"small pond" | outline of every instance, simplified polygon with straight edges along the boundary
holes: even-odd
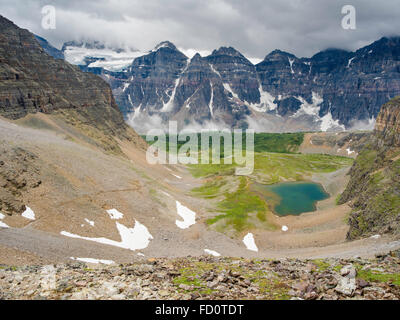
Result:
[[[272,185],[265,185],[257,183],[252,184],[252,188],[266,199],[268,203],[272,203],[274,211],[277,215],[283,216],[288,215],[299,215],[302,213],[316,211],[316,202],[329,198],[329,194],[323,189],[322,185],[311,182],[286,182]]]

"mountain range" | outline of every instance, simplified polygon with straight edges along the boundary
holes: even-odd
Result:
[[[147,53],[131,49],[109,48],[98,42],[69,42],[64,44],[62,51],[69,62],[78,64],[82,70],[100,75],[110,84],[119,107],[130,124],[139,131],[165,124],[167,120],[177,120],[181,126],[204,128],[209,126],[245,128],[250,127],[260,131],[335,131],[353,128],[362,129],[371,129],[382,105],[400,93],[400,37],[383,38],[354,52],[337,49],[326,49],[309,58],[299,58],[292,54],[278,50],[271,52],[259,63],[255,65],[241,53],[232,47],[222,47],[203,57],[197,54],[189,58],[168,41],[163,42]],[[53,52],[44,47],[47,52],[54,56]]]

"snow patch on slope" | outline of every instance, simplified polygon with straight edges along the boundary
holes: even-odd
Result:
[[[5,228],[9,228],[9,226],[3,222],[1,220],[0,223],[0,227]],[[0,220],[4,219],[5,217],[5,215],[1,213],[0,214]]]
[[[320,130],[325,132],[331,129],[336,129],[345,130],[345,126],[340,124],[339,120],[334,120],[332,115],[330,111],[324,116],[320,118],[319,113],[321,108],[320,106],[324,101],[322,97],[316,92],[312,92],[312,103],[308,103],[303,97],[298,96],[297,99],[302,103],[299,110],[293,115],[291,117],[295,118],[304,115],[312,116],[314,122],[320,122]]]
[[[116,221],[116,226],[120,234],[121,240],[120,242],[102,237],[98,238],[93,238],[81,236],[64,231],[63,230],[60,234],[67,237],[85,240],[118,247],[134,251],[144,249],[148,246],[153,237],[145,226],[136,220],[135,221],[134,228],[129,228],[117,222]]]
[[[171,95],[170,98],[167,103],[163,104],[163,106],[160,112],[168,112],[172,111],[174,105],[173,104],[176,92],[176,90],[179,84],[180,78],[178,77],[175,81],[174,87]]]
[[[204,250],[205,254],[206,253],[214,256],[217,257],[221,256],[221,254],[213,250],[205,249]]]
[[[190,62],[188,59],[186,66],[184,68],[181,73],[175,81],[174,87],[171,95],[170,98],[167,103],[163,104],[163,106],[160,112],[168,112],[172,111],[174,104],[173,104],[175,99],[176,91],[180,82],[180,76],[185,73],[189,66]]]
[[[350,58],[348,61],[347,69],[348,68],[350,68],[352,61],[357,57],[352,57],[354,58]]]
[[[9,226],[3,222],[1,220],[0,223],[0,227],[3,228],[9,228]]]
[[[252,233],[248,233],[243,239],[243,242],[248,250],[258,252],[258,249],[255,243],[254,237]]]
[[[350,155],[356,152],[354,151],[349,148],[346,149],[348,155]]]
[[[115,262],[111,260],[96,259],[92,258],[80,258],[70,257],[70,259],[77,261],[78,261],[95,264],[103,264],[108,265],[115,264]]]
[[[327,114],[320,119],[321,121],[321,131],[323,131],[325,132],[332,128],[333,128],[337,127],[343,129],[341,130],[345,130],[345,126],[340,124],[339,120],[334,120],[330,111]]]
[[[318,117],[320,109],[320,105],[323,101],[322,97],[320,97],[318,93],[312,92],[312,103],[308,103],[304,98],[300,96],[296,97],[302,104],[301,103],[300,109],[291,117],[297,117],[305,114]]]
[[[213,108],[214,92],[213,86],[211,83],[211,95],[209,104],[209,108],[211,116],[212,118],[213,116]]]
[[[106,211],[109,215],[111,219],[115,220],[122,219],[124,215],[122,213],[115,209],[111,209]]]
[[[293,59],[288,58],[290,66],[291,72],[293,75],[295,73],[293,69],[293,64],[295,60]]]
[[[238,95],[235,93],[234,93],[232,89],[228,83],[223,83],[223,85],[225,89],[226,90],[231,93],[234,98],[239,99]]]
[[[124,93],[129,86],[131,84],[129,82],[125,82],[123,85],[123,88],[122,89]]]
[[[176,224],[179,228],[184,229],[186,229],[195,224],[195,221],[196,213],[188,208],[184,206],[178,201],[176,201],[176,203],[177,211],[178,215],[182,217],[183,221],[177,220],[176,219]]]
[[[35,215],[34,211],[30,208],[26,206],[26,209],[22,214],[23,217],[30,220],[35,220]]]
[[[85,223],[86,221],[89,225],[94,226],[95,225],[94,221],[88,220],[90,219],[85,218],[84,221],[85,219]]]
[[[275,99],[269,92],[263,90],[262,86],[260,84],[259,88],[260,96],[260,103],[258,104],[253,103],[248,105],[250,108],[257,112],[263,112],[272,111],[277,109],[277,105],[278,104],[274,103]]]

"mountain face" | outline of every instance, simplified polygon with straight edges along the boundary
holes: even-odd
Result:
[[[60,131],[60,135],[67,137],[74,141],[79,141],[90,148],[113,154],[123,154],[119,142],[133,141],[142,148],[144,142],[137,135],[125,122],[121,113],[113,97],[111,89],[107,83],[99,77],[90,73],[84,73],[77,67],[59,59],[55,59],[42,48],[43,41],[38,40],[29,31],[19,28],[10,21],[0,16],[0,115],[8,119],[29,122],[32,117],[37,116],[34,120],[40,128],[49,128]],[[46,176],[41,174],[38,166],[47,167],[43,163],[43,155],[56,149],[56,143],[40,154],[37,148],[33,151],[20,146],[16,136],[11,144],[5,140],[9,136],[4,128],[4,123],[9,123],[2,120],[2,138],[0,142],[0,210],[4,213],[11,214],[24,212],[25,208],[22,198],[28,191],[39,187],[44,179],[58,176],[57,170],[53,171]],[[48,168],[50,172],[54,167]]]
[[[143,122],[144,116],[159,116],[162,120],[173,119],[185,124],[193,122],[205,123],[210,122],[222,123],[234,127],[245,126],[253,120],[259,122],[265,131],[322,130],[340,130],[351,127],[360,120],[371,124],[379,112],[380,106],[400,93],[400,38],[383,38],[378,41],[355,52],[331,49],[319,53],[310,58],[298,58],[292,54],[276,50],[267,55],[263,61],[255,66],[240,53],[233,48],[222,47],[205,58],[197,55],[190,59],[186,57],[169,42],[162,43],[145,56],[135,59],[130,67],[118,74],[109,73],[104,75],[112,86],[119,106],[127,118]]]
[[[379,233],[387,233],[400,234],[400,97],[396,97],[384,105],[381,110],[377,119],[374,133],[370,141],[359,154],[350,172],[350,181],[345,191],[340,198],[340,202],[344,203],[351,200],[353,210],[349,218],[350,229],[348,235],[349,240]]]
[[[352,128],[368,128],[372,126],[379,112],[381,105],[400,94],[400,37],[381,39],[354,52],[337,49],[329,49],[318,53],[310,58],[299,58],[292,54],[276,50],[267,55],[262,62],[254,65],[238,51],[230,47],[221,47],[205,58],[197,55],[189,59],[171,43],[167,41],[161,43],[150,52],[144,53],[132,49],[110,48],[98,42],[66,42],[62,49],[66,60],[79,66],[81,70],[99,75],[111,85],[118,107],[133,127],[140,130],[144,124],[165,125],[167,120],[177,120],[181,125],[200,124],[202,128],[211,124],[227,127],[252,127],[260,131],[288,131],[311,130],[334,131]]]
[[[129,85],[126,87],[124,97],[128,99],[123,104],[130,104],[129,109],[145,110],[150,114],[167,111],[170,107],[169,103],[176,91],[177,83],[180,76],[187,66],[187,57],[178,51],[174,45],[170,43],[162,43],[152,52],[147,55],[138,58],[134,60],[127,73],[129,77]]]
[[[90,124],[98,134],[126,136],[127,127],[115,101],[110,86],[99,77],[89,73],[80,72],[79,68],[59,59],[55,59],[46,53],[37,40],[29,31],[21,29],[5,18],[0,16],[0,115],[10,119],[19,119],[30,113],[52,113],[57,112],[66,115],[68,121],[73,121],[86,127]],[[98,139],[101,144],[103,139]]]

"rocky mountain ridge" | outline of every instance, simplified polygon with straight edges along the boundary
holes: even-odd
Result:
[[[345,191],[340,198],[341,203],[351,201],[353,210],[349,218],[350,229],[348,235],[348,239],[353,239],[363,237],[377,233],[390,233],[398,236],[400,233],[400,116],[400,97],[396,97],[383,106],[377,119],[374,133],[370,140],[359,154],[350,172],[350,181]]]
[[[51,57],[41,46],[36,37],[27,30],[21,29],[5,18],[0,16],[1,37],[0,52],[0,116],[11,119],[19,119],[30,113],[40,112],[45,113],[52,113],[57,111],[63,113],[75,113],[80,114],[81,120],[86,124],[91,124],[106,135],[127,136],[126,131],[128,127],[125,123],[115,102],[111,89],[105,81],[94,75],[82,72],[79,68],[62,60]]]
[[[155,116],[161,124],[169,119],[178,121],[183,126],[196,123],[205,126],[210,123],[234,127],[243,127],[252,126],[265,131],[332,130],[341,130],[362,125],[366,128],[371,127],[380,110],[381,105],[400,94],[400,37],[383,38],[354,52],[337,49],[330,49],[320,52],[309,58],[299,58],[292,54],[277,49],[267,55],[262,62],[254,65],[243,55],[232,47],[222,47],[205,57],[197,55],[189,59],[170,42],[166,41],[159,44],[153,50],[134,59],[131,65],[121,71],[116,72],[100,68],[89,68],[90,62],[80,68],[101,75],[112,87],[117,103],[124,114],[134,127],[139,127],[144,122],[153,122],[150,118]]]
[[[52,128],[57,128],[72,140],[77,140],[98,148],[105,152],[115,154],[122,154],[117,140],[134,142],[140,145],[142,140],[124,121],[123,117],[113,97],[111,89],[107,83],[99,77],[89,73],[84,73],[77,67],[68,63],[61,59],[56,59],[49,55],[42,47],[44,39],[40,40],[27,30],[21,29],[5,18],[0,15],[0,116],[12,120],[25,118],[29,115],[41,113],[48,115],[56,115],[58,124],[53,126],[39,121],[39,127]],[[0,210],[5,214],[21,213],[26,209],[22,201],[23,193],[38,187],[41,183],[42,176],[39,168],[40,154],[17,145],[7,143],[3,135],[0,144],[1,153],[0,160]]]

